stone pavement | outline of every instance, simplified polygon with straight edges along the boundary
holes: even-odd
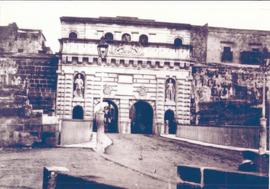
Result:
[[[182,141],[194,144],[211,147],[223,149],[228,150],[233,150],[242,152],[243,151],[247,151],[258,152],[258,150],[256,149],[249,148],[245,148],[230,146],[220,145],[203,142],[189,139],[176,137],[175,135],[171,134],[163,134],[159,136],[170,139]],[[92,140],[88,142],[79,144],[64,145],[59,147],[76,148],[89,148],[95,150],[96,150],[97,144],[96,134],[94,131],[92,134]],[[113,141],[108,141],[108,137],[106,137],[104,139],[104,149],[113,143],[111,142]],[[265,153],[269,154],[269,150]],[[106,134],[104,135],[106,136]]]

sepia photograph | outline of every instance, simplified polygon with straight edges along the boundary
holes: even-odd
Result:
[[[270,1],[17,1],[0,1],[0,189],[269,189],[269,136],[270,114]]]

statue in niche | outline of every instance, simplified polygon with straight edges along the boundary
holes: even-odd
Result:
[[[24,116],[26,117],[30,117],[31,116],[33,107],[32,106],[30,103],[29,99],[28,98],[25,102],[24,107]]]
[[[169,79],[166,84],[166,88],[165,95],[166,101],[175,101],[175,91],[176,93],[175,86],[175,82],[172,81],[174,81],[173,79]]]
[[[26,77],[23,83],[23,86],[27,96],[28,96],[30,88],[30,82],[28,77]]]
[[[20,76],[16,77],[15,75],[12,81],[12,84],[17,86],[20,85],[21,85],[22,80]]]
[[[75,77],[76,78],[74,82],[75,87],[74,90],[74,97],[79,97],[83,98],[84,90],[84,82],[82,76],[83,78],[82,74],[77,74],[77,78]]]

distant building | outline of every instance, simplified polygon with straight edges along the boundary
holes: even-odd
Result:
[[[193,66],[193,87],[192,108],[192,116],[193,114],[192,124],[221,125],[260,125],[259,120],[261,116],[262,93],[263,81],[261,67],[264,55],[263,51],[270,48],[270,31],[247,30],[211,27],[206,26],[200,27],[196,26],[193,35],[193,55],[197,62]],[[270,98],[269,86],[267,89],[268,99],[268,103]],[[270,85],[270,76],[268,71],[268,82],[266,86]],[[265,54],[269,57],[269,52]]]
[[[36,54],[52,54],[52,52],[49,47],[45,47],[45,42],[46,40],[41,30],[25,29],[19,29],[15,22],[6,26],[0,26],[0,30],[1,34],[0,38],[1,42],[0,45],[0,52],[3,53],[16,53],[31,54],[29,53]]]
[[[39,109],[45,112],[51,112],[54,108],[54,103],[56,87],[56,70],[58,61],[54,57],[50,48],[46,47],[45,44],[46,39],[40,30],[22,29],[17,26],[15,22],[6,26],[0,26],[0,93],[1,115],[12,114],[16,115],[21,113],[18,112],[28,99],[33,107],[35,109]]]

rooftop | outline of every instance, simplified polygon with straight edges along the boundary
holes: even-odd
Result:
[[[37,29],[27,29],[19,28],[15,22],[13,23],[11,23],[6,26],[0,26],[1,33],[2,32],[9,32],[10,29],[19,33],[29,33],[39,35],[41,35],[46,42],[46,39],[42,31],[43,30]]]
[[[190,29],[192,25],[188,24],[179,23],[161,22],[149,19],[140,19],[136,17],[127,17],[123,16],[111,17],[100,17],[96,18],[80,17],[71,17],[63,16],[65,17],[60,17],[61,22],[76,23],[93,23],[110,24],[129,25],[143,26],[150,27],[159,27],[164,28],[162,27],[177,29]]]

